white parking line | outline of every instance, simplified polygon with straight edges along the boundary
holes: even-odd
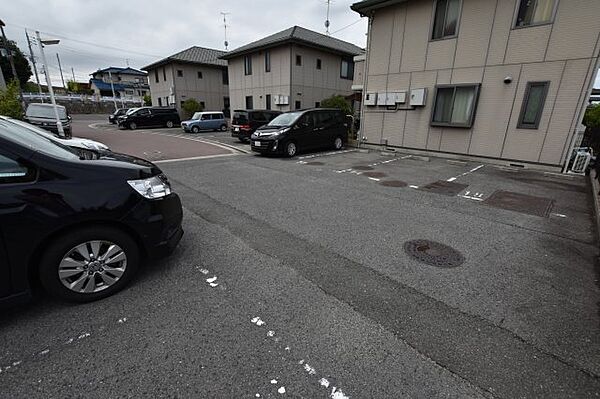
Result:
[[[236,156],[238,154],[232,153],[228,154],[223,154],[211,155],[194,157],[180,158],[162,160],[156,161],[152,161],[154,164],[169,163],[187,161],[198,160],[207,159]]]
[[[452,182],[458,179],[459,178],[475,172],[480,169],[484,167],[486,165],[480,165],[472,169],[471,170],[454,177],[447,179],[448,182]]]

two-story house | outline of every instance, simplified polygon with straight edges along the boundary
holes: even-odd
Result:
[[[336,95],[351,95],[354,72],[354,56],[363,53],[362,49],[350,43],[300,27],[295,26],[236,49],[225,54],[221,58],[228,61],[230,81],[230,96],[233,109],[271,109],[285,111],[318,106],[323,99]]]
[[[110,68],[100,69],[91,74],[90,85],[90,89],[98,96],[112,97],[114,88],[115,97],[125,99],[136,101],[140,101],[142,97],[149,93],[150,89],[148,83],[147,73],[130,67],[123,68],[119,67],[108,67]]]
[[[226,53],[224,51],[194,46],[141,68],[149,73],[149,82],[153,106],[169,106],[177,108],[181,112],[181,105],[188,99],[196,99],[205,111],[224,111],[228,116],[229,110],[229,96],[227,62],[219,58]]]
[[[395,147],[419,153],[432,154],[439,153],[462,158],[484,157],[499,163],[533,164],[557,169],[564,166],[578,140],[576,132],[581,121],[598,68],[600,21],[600,0],[366,0],[355,4],[351,8],[369,19],[368,43],[363,88],[362,135],[367,145]]]

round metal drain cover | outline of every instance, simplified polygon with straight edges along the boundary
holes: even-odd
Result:
[[[383,186],[390,187],[406,187],[407,185],[407,183],[402,181],[396,180],[386,180],[388,181],[383,181],[379,183]]]
[[[320,166],[325,165],[323,162],[316,161],[312,161],[310,162],[306,162],[306,165]]]
[[[368,177],[377,178],[379,178],[387,176],[385,173],[379,172],[365,172],[361,174]]]
[[[373,170],[373,168],[369,166],[364,166],[360,165],[358,166],[354,166],[353,169],[358,170],[364,170],[366,171]]]
[[[429,265],[442,268],[453,268],[461,266],[465,260],[464,256],[459,252],[449,246],[439,243],[427,240],[413,240],[405,243],[404,245],[404,249],[407,254],[420,261]]]

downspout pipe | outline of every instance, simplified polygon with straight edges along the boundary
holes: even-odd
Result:
[[[363,86],[361,106],[360,119],[359,133],[358,142],[358,148],[360,148],[363,140],[363,135],[365,123],[365,108],[364,101],[367,91],[367,86],[369,69],[370,53],[371,44],[372,36],[371,34],[373,17],[374,12],[372,10],[369,16],[368,16],[367,43],[365,55],[365,66],[363,75]]]

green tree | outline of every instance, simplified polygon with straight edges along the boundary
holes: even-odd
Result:
[[[12,80],[7,86],[6,90],[0,90],[0,115],[11,117],[17,119],[21,119],[23,115],[23,111],[20,103],[19,96],[19,86],[16,80]]]
[[[67,89],[69,92],[76,93],[80,93],[80,86],[76,81],[70,80],[68,81],[67,82]]]
[[[346,100],[344,96],[340,95],[335,95],[331,97],[323,100],[322,99],[320,106],[324,108],[335,108],[340,109],[347,115],[352,115],[353,113],[350,103]]]
[[[202,107],[198,101],[192,98],[184,101],[183,105],[182,103],[182,108],[185,113],[187,117],[192,117],[195,112],[199,112],[203,110]]]
[[[152,100],[150,95],[148,94],[147,94],[143,96],[144,105],[147,106],[151,106],[152,104]]]
[[[586,111],[584,116],[583,123],[587,128],[600,128],[600,104],[596,104],[588,107]]]
[[[17,46],[15,42],[8,40],[8,50],[12,53],[16,71],[19,80],[22,88],[24,89],[27,83],[32,75],[32,71],[29,62],[21,50]],[[6,82],[8,82],[14,79],[9,59],[3,44],[1,41],[0,47],[2,50],[2,56],[0,56],[0,67],[2,70]]]

